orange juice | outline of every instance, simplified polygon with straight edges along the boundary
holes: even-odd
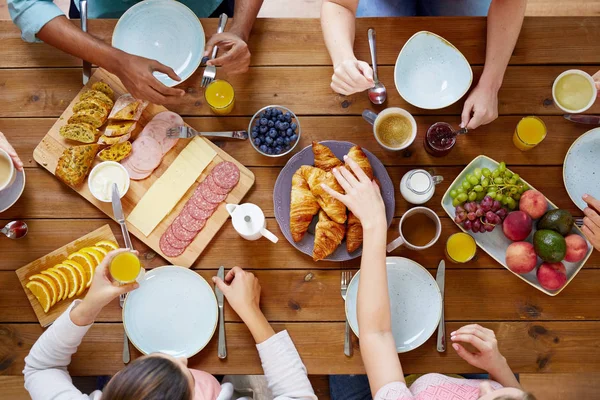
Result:
[[[520,120],[515,130],[513,137],[513,143],[518,149],[525,151],[533,148],[544,140],[547,132],[545,124],[540,118],[533,116],[529,116]]]
[[[113,258],[109,268],[109,272],[113,279],[120,283],[130,283],[135,281],[139,274],[141,269],[141,265],[137,256],[130,252],[125,252],[119,254]]]
[[[456,233],[449,237],[446,243],[446,254],[450,260],[456,263],[465,263],[473,259],[476,253],[476,244],[474,238],[465,233]]]
[[[223,80],[214,80],[205,90],[205,98],[212,111],[218,114],[223,114],[221,115],[229,114],[233,108],[235,100],[235,95],[233,87],[227,82]]]

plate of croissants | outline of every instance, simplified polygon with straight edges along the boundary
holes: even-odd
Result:
[[[395,205],[393,184],[383,164],[370,152],[350,142],[338,141],[315,142],[300,151],[289,160],[278,176],[274,189],[274,207],[276,219],[283,234],[292,245],[315,260],[346,261],[360,256],[362,252],[362,227],[359,220],[348,210],[345,205],[331,196],[321,186],[322,182],[342,194],[343,190],[330,170],[346,166],[342,160],[345,155],[357,162],[369,178],[376,180],[379,184],[386,209],[388,228],[392,221]]]

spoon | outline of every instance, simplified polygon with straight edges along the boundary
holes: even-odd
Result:
[[[374,87],[368,89],[368,94],[370,101],[374,104],[378,105],[383,104],[386,100],[387,96],[387,92],[385,86],[379,81],[378,76],[376,58],[376,45],[375,41],[376,35],[374,28],[370,28],[368,31],[368,40],[369,44],[373,70],[374,78]]]
[[[25,236],[28,232],[28,228],[27,224],[23,221],[11,221],[3,228],[0,231],[10,239],[19,239]]]

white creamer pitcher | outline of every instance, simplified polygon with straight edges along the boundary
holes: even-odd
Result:
[[[233,226],[240,236],[247,240],[256,241],[263,236],[274,243],[278,243],[278,237],[266,229],[266,220],[263,212],[260,207],[252,203],[245,203],[240,205],[230,204],[226,204],[226,208],[231,216]]]

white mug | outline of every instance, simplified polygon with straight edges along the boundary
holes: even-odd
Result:
[[[407,211],[402,217],[399,223],[399,232],[400,236],[388,244],[386,248],[388,253],[403,245],[412,250],[423,250],[435,245],[441,234],[441,222],[438,216],[431,209],[424,207],[414,207]],[[416,246],[407,241],[404,237],[402,231],[402,226],[406,218],[416,213],[423,213],[433,220],[436,225],[436,233],[434,237],[430,242],[423,246]]]
[[[17,172],[12,159],[6,151],[2,149],[0,149],[0,157],[6,159],[8,162],[10,170],[9,171],[9,175],[8,179],[3,182],[0,182],[0,191],[1,191],[9,187],[14,183],[16,178]]]
[[[584,71],[575,69],[571,69],[563,72],[556,78],[553,84],[552,89],[552,94],[554,103],[558,108],[567,113],[575,114],[582,113],[588,110],[596,102],[598,90],[597,90],[595,81],[594,81],[593,77]],[[593,94],[588,103],[584,108],[577,110],[570,110],[566,108],[557,100],[556,95],[556,88],[559,80],[566,75],[572,75],[579,75],[585,78],[590,84],[593,90]]]
[[[240,236],[247,240],[253,241],[264,237],[274,243],[278,243],[278,237],[266,229],[266,220],[262,211],[258,206],[252,203],[247,203],[239,205],[231,204],[226,204],[226,208],[231,216],[234,228]]]
[[[378,143],[387,150],[396,151],[402,150],[410,146],[415,140],[417,132],[417,124],[413,116],[407,111],[401,108],[395,107],[389,107],[377,114],[369,110],[364,110],[362,114],[363,118],[373,126],[373,133]],[[377,134],[377,127],[382,118],[391,114],[397,114],[406,117],[410,121],[412,128],[411,137],[403,144],[399,147],[390,147],[382,143]]]

